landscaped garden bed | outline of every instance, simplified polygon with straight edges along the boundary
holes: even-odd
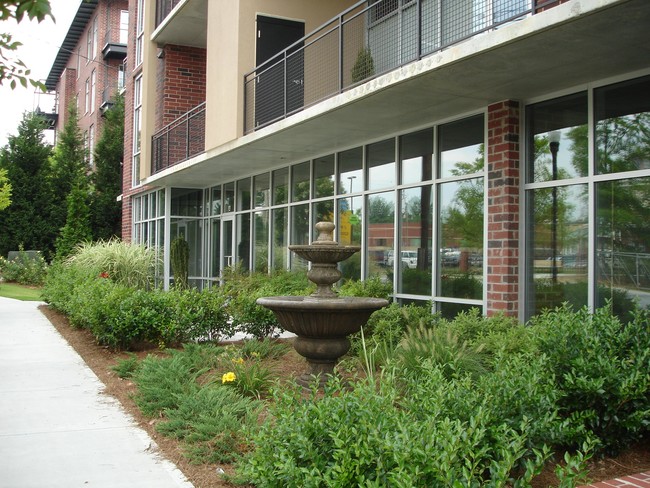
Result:
[[[231,479],[259,486],[572,486],[582,481],[591,465],[593,477],[611,477],[612,471],[598,471],[602,458],[625,452],[624,461],[609,461],[608,467],[635,458],[635,466],[622,468],[622,474],[648,469],[647,435],[650,418],[650,336],[648,316],[642,312],[623,324],[605,308],[590,314],[585,310],[560,309],[541,314],[524,327],[505,317],[484,318],[470,311],[449,322],[421,307],[392,305],[374,314],[361,337],[354,337],[352,352],[338,367],[345,380],[332,380],[323,391],[306,391],[292,384],[291,376],[305,369],[302,360],[280,342],[255,340],[227,347],[197,343],[239,330],[260,338],[277,330],[272,316],[253,303],[257,296],[304,292],[305,282],[295,275],[232,277],[222,289],[202,291],[174,290],[166,295],[147,284],[140,288],[124,285],[113,278],[117,273],[87,266],[75,270],[72,262],[49,275],[44,294],[52,306],[67,314],[76,331],[59,324],[64,335],[81,334],[91,355],[101,358],[98,374],[154,436],[170,459],[178,464],[198,486],[228,486],[216,471],[221,468]],[[347,293],[385,294],[379,282],[346,285]],[[135,346],[155,348],[133,356],[116,350]]]

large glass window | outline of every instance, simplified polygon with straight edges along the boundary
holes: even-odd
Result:
[[[302,204],[291,207],[291,244],[296,245],[300,245],[309,244],[309,228],[310,224],[309,213],[309,204]],[[291,254],[291,270],[306,270],[308,265],[307,261],[300,257],[294,253]]]
[[[576,183],[567,184],[567,180],[588,176],[588,124],[587,93],[573,95],[533,105],[527,108],[527,118],[530,129],[528,140],[529,182],[554,182],[551,187],[533,188],[528,193],[528,241],[527,260],[529,275],[527,294],[527,308],[530,313],[536,313],[546,308],[554,308],[568,300],[574,307],[586,306],[588,299],[587,277],[588,245],[588,185]]]
[[[257,208],[265,207],[269,206],[270,202],[270,177],[268,173],[263,174],[255,176],[254,181],[254,207]]]
[[[249,210],[251,207],[251,178],[245,178],[237,181],[237,210]]]
[[[614,313],[624,320],[629,319],[633,309],[650,305],[650,214],[650,76],[593,89],[593,121],[588,120],[588,93],[584,92],[530,106],[527,110],[529,182],[528,189],[528,265],[527,314],[532,314],[568,301],[575,308],[585,305],[599,307],[611,302]]]
[[[342,245],[352,245],[359,246],[361,245],[363,214],[363,197],[358,196],[356,197],[342,198],[337,200],[338,212],[338,242]],[[361,253],[356,253],[351,257],[339,264],[344,279],[361,279]]]

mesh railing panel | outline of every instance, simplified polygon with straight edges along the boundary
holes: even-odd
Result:
[[[270,63],[266,63],[245,76],[245,134],[260,128],[360,83],[442,49],[484,31],[533,13],[532,0],[380,0],[373,2],[359,2],[326,25],[305,37],[301,44],[281,53]]]

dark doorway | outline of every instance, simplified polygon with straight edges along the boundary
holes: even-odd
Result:
[[[304,104],[304,93],[303,89],[304,73],[304,57],[301,43],[293,47],[287,54],[285,64],[284,50],[304,37],[304,23],[257,15],[256,64],[258,68],[258,75],[255,93],[255,123],[256,127],[280,118],[286,114],[301,108]]]

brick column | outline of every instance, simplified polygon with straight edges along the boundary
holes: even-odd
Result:
[[[487,148],[488,202],[487,212],[488,224],[487,277],[487,314],[491,315],[500,312],[517,317],[519,309],[519,279],[518,266],[519,262],[520,160],[519,135],[520,129],[520,110],[518,101],[507,100],[488,106],[488,144]]]

